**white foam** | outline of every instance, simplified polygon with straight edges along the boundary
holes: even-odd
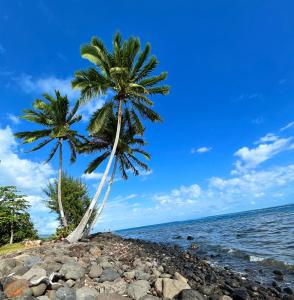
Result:
[[[249,256],[249,260],[252,262],[257,262],[265,260],[263,259],[265,258],[254,256]]]

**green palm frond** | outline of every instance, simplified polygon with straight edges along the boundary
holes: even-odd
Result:
[[[92,133],[96,133],[100,131],[106,123],[106,121],[109,117],[111,114],[113,110],[113,104],[112,102],[108,102],[101,108],[96,110],[96,112],[94,112],[91,118],[89,123],[88,130]]]

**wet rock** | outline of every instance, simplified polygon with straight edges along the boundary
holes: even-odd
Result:
[[[150,285],[148,281],[146,280],[137,280],[139,281],[134,281],[134,282],[130,284],[127,290],[128,295],[133,298],[133,299],[138,300],[142,297],[146,295],[150,288]]]
[[[32,287],[31,288],[32,292],[35,297],[36,297],[40,296],[44,294],[47,288],[47,285],[44,283],[42,283],[36,286]]]
[[[58,289],[55,294],[56,300],[76,300],[76,295],[74,290],[68,287],[62,287]]]
[[[182,239],[182,236],[180,235],[178,235],[173,238],[175,239]]]
[[[181,291],[178,297],[179,300],[205,300],[204,296],[199,293],[198,291],[190,289],[186,289]]]
[[[293,290],[289,287],[285,287],[283,290],[283,292],[289,295],[293,295]]]
[[[273,274],[278,275],[284,275],[282,271],[277,269],[278,270],[273,270]]]
[[[77,289],[76,292],[76,300],[96,300],[98,295],[98,293],[94,288],[84,287],[83,288]]]
[[[194,237],[190,235],[188,235],[187,238],[187,240],[194,240]]]
[[[99,282],[104,283],[102,282],[109,281],[113,281],[118,278],[120,277],[120,276],[117,271],[112,268],[108,268],[104,270],[103,271],[100,277]]]
[[[189,249],[194,250],[199,248],[199,245],[195,243],[191,243],[191,246],[190,244]]]
[[[72,279],[76,280],[79,279],[85,275],[85,269],[77,263],[67,263],[63,265],[59,272],[62,275],[67,279]]]
[[[90,269],[90,270],[89,274],[88,274],[90,278],[96,278],[100,276],[102,274],[103,270],[101,266],[97,265],[92,265]]]
[[[17,280],[13,280],[5,285],[4,291],[5,295],[9,298],[23,297],[24,296],[31,295],[32,293],[29,287],[28,281],[24,279],[15,279]]]
[[[250,298],[250,297],[247,292],[246,289],[242,288],[238,288],[233,291],[233,300],[249,300]]]

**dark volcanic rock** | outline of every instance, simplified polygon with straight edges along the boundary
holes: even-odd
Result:
[[[194,237],[189,235],[188,237],[187,235],[187,240],[194,240]]]
[[[247,291],[243,288],[238,288],[240,289],[235,289],[233,293],[233,300],[249,300],[250,298],[250,297]]]
[[[187,290],[182,290],[178,297],[179,299],[180,300],[205,300],[204,296],[197,291],[195,290],[189,289],[185,289]]]

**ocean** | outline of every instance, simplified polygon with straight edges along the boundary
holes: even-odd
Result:
[[[211,262],[209,263],[222,267],[229,267],[237,272],[246,274],[254,280],[270,285],[272,281],[277,279],[273,273],[274,270],[280,270],[285,274],[283,282],[280,284],[294,286],[294,204],[283,206],[210,217],[193,220],[161,224],[117,231],[116,233],[126,238],[135,238],[172,245],[178,245],[184,249],[189,249],[194,245],[197,249],[190,250],[199,256]],[[194,240],[188,240],[187,236],[192,236]]]

